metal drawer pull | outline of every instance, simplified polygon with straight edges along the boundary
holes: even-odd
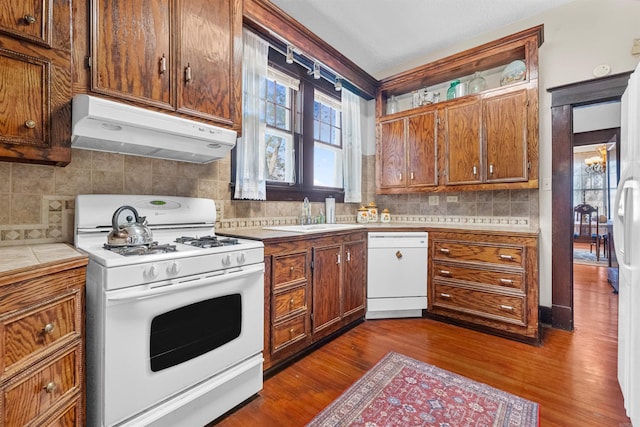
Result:
[[[513,280],[509,279],[507,279],[501,278],[500,281],[501,283],[506,284],[513,284]]]
[[[402,173],[397,174],[399,175],[399,179],[401,182],[403,178]]]
[[[513,258],[513,256],[509,255],[500,255],[500,258],[503,259],[508,260],[512,260]]]
[[[292,328],[289,330],[290,338],[293,337],[294,331],[294,329]]]
[[[55,326],[51,323],[48,323],[44,326],[43,331],[46,334],[50,334],[55,330]]]
[[[351,261],[350,252],[351,251],[347,251],[347,262],[350,262]]]
[[[160,74],[164,74],[166,71],[166,58],[164,54],[163,54],[159,62],[159,70]]]
[[[493,166],[494,165],[490,164],[489,169],[489,173],[492,174],[493,174],[494,170],[493,172]]]
[[[451,299],[451,295],[446,293],[441,293],[440,295],[442,298]]]
[[[337,260],[336,264],[340,264],[341,262],[341,256],[338,252],[337,256]]]
[[[36,126],[36,122],[34,120],[28,119],[30,120],[26,120],[24,124],[26,128],[30,129],[34,129]]]
[[[292,265],[290,268],[290,272],[293,272],[294,271],[294,267]]]
[[[477,175],[477,168],[474,164],[473,169],[473,174],[474,176]]]
[[[450,253],[450,250],[445,248],[440,248],[440,252],[443,253],[447,254]]]
[[[53,382],[49,382],[42,388],[44,389],[46,393],[53,393],[57,387],[55,383]]]
[[[290,306],[293,306],[295,302],[294,298],[292,297],[290,300]]]
[[[512,306],[504,305],[500,305],[500,308],[504,310],[513,311],[514,311],[514,308]]]
[[[27,13],[24,17],[24,19],[28,25],[34,24],[36,21],[36,17],[32,15],[28,14]]]
[[[185,69],[185,82],[188,83],[192,80],[192,74],[190,65],[189,62],[187,66]]]
[[[413,180],[414,180],[414,174],[412,171],[410,174],[410,179]]]
[[[446,276],[450,276],[450,271],[446,270],[440,270],[440,274]]]

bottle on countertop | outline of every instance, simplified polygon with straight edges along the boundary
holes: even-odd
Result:
[[[328,224],[332,224],[336,223],[335,202],[335,198],[332,196],[328,196],[330,197],[325,198],[325,203],[326,221]]]

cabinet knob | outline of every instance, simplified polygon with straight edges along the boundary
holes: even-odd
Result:
[[[30,120],[26,120],[24,124],[26,128],[30,129],[34,129],[36,126],[36,122],[34,120],[28,119]]]
[[[293,337],[294,333],[294,329],[292,327],[289,331],[290,338]]]
[[[24,17],[25,22],[29,25],[34,24],[36,21],[36,17],[32,15],[28,14],[27,13]]]
[[[53,393],[57,387],[55,383],[53,382],[49,382],[42,388],[44,389],[46,393]]]
[[[166,71],[166,58],[164,54],[163,54],[159,61],[159,72],[160,74],[164,74]]]
[[[403,255],[401,251],[399,249],[395,254],[396,258],[399,260],[403,258]]]
[[[292,305],[293,307],[295,300],[294,302],[294,298],[291,298],[289,303],[291,307]]]
[[[184,76],[185,82],[188,83],[192,80],[192,73],[191,68],[189,62],[186,68],[185,67]]]
[[[55,328],[54,324],[50,323],[48,323],[44,326],[43,331],[46,334],[52,334],[55,329]]]

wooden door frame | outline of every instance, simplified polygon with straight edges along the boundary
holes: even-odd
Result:
[[[611,101],[620,100],[626,88],[631,71],[597,79],[555,87],[546,90],[552,94],[551,110],[552,126],[552,216],[551,220],[552,240],[552,301],[550,324],[556,329],[573,330],[573,257],[572,226],[573,211],[572,200],[573,176],[573,107]]]

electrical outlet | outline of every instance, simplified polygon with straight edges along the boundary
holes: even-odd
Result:
[[[457,203],[458,201],[458,196],[456,195],[452,195],[454,196],[447,196],[447,202],[450,203]]]
[[[429,205],[434,206],[439,205],[439,196],[435,195],[431,195],[433,196],[429,196],[428,202],[429,200]]]

